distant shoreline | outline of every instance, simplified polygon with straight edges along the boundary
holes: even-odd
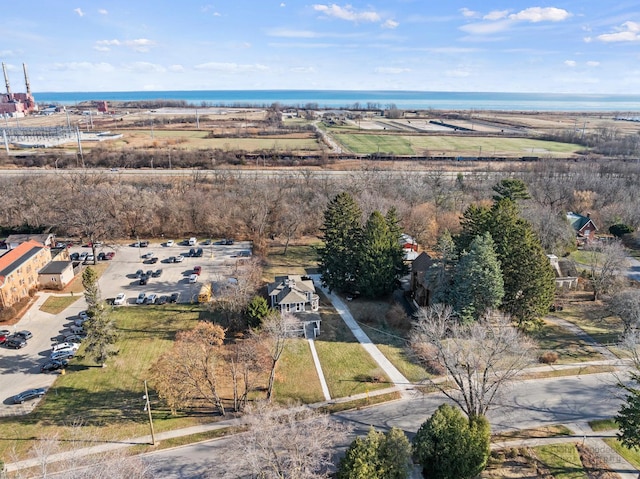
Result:
[[[514,111],[533,112],[537,111],[596,112],[618,112],[623,113],[640,112],[640,95],[534,93],[476,92],[371,91],[304,90],[192,90],[186,91],[137,91],[115,92],[35,92],[34,96],[39,104],[77,105],[88,102],[102,100],[113,102],[173,101],[187,107],[248,107],[263,108],[277,103],[284,107],[313,107],[321,109],[385,109],[393,106],[405,110],[451,110]]]

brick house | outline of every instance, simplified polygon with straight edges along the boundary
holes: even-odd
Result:
[[[583,245],[592,242],[595,238],[595,234],[598,229],[595,224],[591,219],[589,213],[585,216],[570,211],[566,216],[568,221],[576,232],[576,238],[578,245]]]
[[[51,261],[51,254],[50,249],[44,246],[43,244],[33,240],[29,240],[20,244],[3,255],[0,259],[0,307],[9,307],[28,295],[30,290],[38,285],[38,272]]]
[[[40,285],[48,288],[61,290],[75,277],[73,265],[71,261],[52,261],[43,268],[38,271],[38,281]]]

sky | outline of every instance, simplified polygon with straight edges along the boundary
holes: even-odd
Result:
[[[0,23],[0,60],[6,63],[13,93],[24,91],[22,63],[27,63],[32,92],[175,90],[256,90],[271,89],[388,90],[640,94],[640,1],[590,0],[508,0],[373,0],[330,3],[299,0],[227,0],[221,1],[161,0],[4,0]]]

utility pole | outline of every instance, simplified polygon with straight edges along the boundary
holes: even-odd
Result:
[[[144,382],[145,394],[143,398],[146,402],[145,407],[145,411],[147,411],[149,420],[151,436],[151,445],[155,445],[155,439],[153,423],[151,410],[150,405],[147,385],[147,381],[145,380]]]

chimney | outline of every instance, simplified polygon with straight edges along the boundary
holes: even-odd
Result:
[[[26,90],[27,95],[31,95],[30,85],[28,77],[27,68],[26,64],[24,62],[23,65],[23,69],[25,82]]]
[[[10,85],[6,67],[6,65],[3,61],[2,66],[5,82],[7,94],[9,98],[9,101],[13,100],[13,96],[10,90]]]

